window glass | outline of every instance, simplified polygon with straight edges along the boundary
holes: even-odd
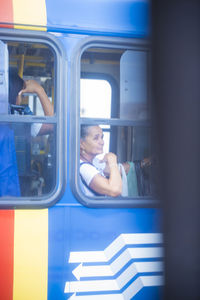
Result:
[[[81,92],[80,99],[81,105],[80,109],[81,109],[80,113],[81,117],[96,118],[110,118],[111,114],[111,87],[108,81],[104,80],[92,79],[81,79]]]
[[[112,92],[110,83],[106,80],[98,79],[89,79],[81,78],[80,105],[80,113],[81,117],[94,118],[111,118],[111,108]],[[110,140],[110,125],[105,125],[101,127],[104,129],[104,143],[105,141],[104,149],[106,149],[106,152],[109,152]]]
[[[127,50],[122,55],[120,61],[120,118],[126,119],[137,120],[144,120],[148,118],[148,110],[147,102],[148,104],[147,83],[147,53],[143,51],[139,51]]]
[[[92,79],[81,79],[81,117],[100,118],[116,118],[134,120],[145,120],[149,118],[148,105],[149,101],[148,84],[148,52],[135,50],[98,48],[89,48],[82,54],[81,65],[81,72]],[[110,77],[115,84],[114,96],[113,93],[112,86],[109,87],[108,81],[102,79],[107,77]],[[100,80],[94,80],[97,76],[103,78]],[[111,112],[109,115],[109,110],[111,107]],[[111,102],[108,100],[110,96]]]
[[[25,82],[23,88],[27,87],[26,86],[26,82],[33,80],[39,85],[43,88],[48,98],[54,107],[54,83],[55,61],[54,54],[50,47],[43,44],[36,43],[20,42],[16,42],[4,41],[4,43],[7,47],[8,51],[8,82],[9,102],[10,102],[12,98],[12,104],[17,104],[14,101],[15,94],[20,87],[20,82],[17,77],[17,75]],[[42,102],[39,100],[38,93],[35,92],[35,86],[29,84],[29,89],[22,94],[21,105],[28,105],[31,109],[32,114],[39,116],[45,115],[44,110],[41,105]]]
[[[50,118],[55,116],[54,98],[55,84],[54,76],[56,63],[54,50],[48,45],[36,42],[12,41],[8,39],[0,41],[0,47],[3,59],[1,74],[2,79],[0,85],[0,91],[3,96],[4,105],[4,109],[0,111],[3,117],[0,121],[0,147],[1,151],[0,166],[0,197],[10,197],[8,196],[27,197],[37,200],[37,197],[45,196],[53,192],[56,186],[56,128],[56,119]]]
[[[151,130],[149,122],[148,91],[148,52],[143,50],[138,50],[123,48],[118,48],[90,47],[81,55],[81,73],[84,78],[81,78],[80,101],[80,188],[83,193],[96,201],[100,195],[104,199],[117,196],[118,201],[119,197],[134,198],[148,197],[154,195],[154,186],[152,178],[152,170],[154,163],[151,151]],[[116,154],[118,167],[122,181],[122,191],[118,194],[107,192],[107,187],[94,176],[100,175],[109,181],[110,175],[105,158],[109,152]],[[99,131],[99,142],[96,142],[96,137]],[[103,141],[100,137],[102,129],[103,135]],[[95,132],[94,139],[91,135]]]
[[[1,186],[0,188],[1,196],[20,196],[24,197],[37,196],[41,196],[50,193],[55,186],[55,159],[56,155],[55,138],[55,127],[53,124],[27,123],[0,123],[0,130],[1,156],[0,170]],[[36,131],[43,126],[49,126],[51,133],[49,134],[33,136],[32,133],[33,129]]]

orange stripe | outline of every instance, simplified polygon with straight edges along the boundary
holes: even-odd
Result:
[[[12,0],[0,0],[0,23],[10,23],[12,24],[13,22],[13,11]],[[10,25],[8,26],[7,26],[1,24],[0,27],[14,27]]]
[[[12,300],[13,294],[13,260],[14,248],[13,250],[14,244],[14,211],[8,210],[4,210],[6,211],[1,210],[0,213],[0,298],[3,300]]]
[[[0,0],[0,8],[1,6],[0,13],[0,23],[11,23],[12,25],[13,21],[13,9],[12,0]],[[0,24],[0,27],[14,27],[11,25],[6,25],[8,26]]]

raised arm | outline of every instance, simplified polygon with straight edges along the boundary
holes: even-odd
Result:
[[[122,181],[119,169],[118,168],[116,155],[112,153],[108,153],[104,156],[103,160],[107,165],[110,171],[110,173],[109,178],[106,178],[99,174],[95,175],[94,177],[90,183],[90,188],[101,194],[106,195],[113,197],[119,196],[121,194],[122,190]]]
[[[49,99],[45,91],[41,85],[34,80],[28,80],[24,82],[25,88],[19,92],[18,99],[19,102],[21,102],[21,95],[24,93],[36,93],[41,103],[44,113],[45,116],[53,116],[54,114],[54,109],[53,105]],[[51,124],[43,123],[45,124],[40,125],[39,132],[37,132],[37,135],[44,135],[49,133],[52,132],[53,128],[53,125]],[[34,134],[33,134],[34,136],[36,135]]]
[[[36,93],[38,96],[40,101],[45,115],[48,116],[53,116],[54,112],[54,110],[53,106],[46,93],[42,86],[39,84],[34,80],[28,80],[26,81],[25,82],[25,87],[24,89],[20,91],[19,95],[21,95],[24,93]]]

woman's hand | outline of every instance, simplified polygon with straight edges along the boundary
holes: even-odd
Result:
[[[120,172],[117,163],[117,157],[114,153],[108,152],[110,153],[105,154],[104,158],[100,161],[106,163],[106,167],[104,169],[104,174],[107,175],[108,173],[108,178],[103,177],[102,175],[98,174],[93,178],[89,186],[98,193],[103,194],[110,196],[115,197],[120,195],[122,191],[122,181]]]
[[[21,95],[24,93],[36,93],[41,103],[44,113],[45,116],[53,116],[54,114],[54,109],[53,105],[49,99],[43,88],[37,81],[33,80],[28,80],[24,82],[25,87],[19,92],[18,97],[18,103],[16,104],[20,105],[21,101]],[[43,127],[45,127],[44,125],[43,123]]]
[[[114,153],[108,152],[110,153],[105,154],[104,158],[99,162],[104,163],[106,163],[105,168],[104,167],[103,171],[105,175],[105,176],[109,176],[110,174],[110,165],[114,166],[117,165],[117,157]]]
[[[117,163],[117,156],[113,153],[109,152],[108,154],[107,152],[102,160],[102,162],[104,162],[110,166],[114,164],[115,166]]]
[[[25,85],[24,89],[22,89],[19,93],[19,95],[22,95],[24,93],[35,93],[40,94],[43,90],[42,86],[37,82],[34,80],[26,80],[28,81],[24,81],[24,85]]]
[[[50,100],[49,99],[44,89],[43,88],[37,81],[33,80],[28,80],[24,82],[24,88],[20,91],[18,95],[16,104],[19,105],[21,104],[22,100],[21,96],[25,93],[36,93],[39,99],[43,109],[45,117],[46,116],[53,116],[54,114],[54,107]],[[53,131],[53,124],[42,124],[42,125],[38,134],[40,135],[47,134]]]

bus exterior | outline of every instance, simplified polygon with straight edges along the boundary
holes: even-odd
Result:
[[[161,227],[161,214],[154,187],[151,170],[153,166],[152,152],[150,107],[151,85],[151,56],[149,39],[150,31],[150,5],[148,0],[56,0],[1,0],[0,21],[0,115],[0,243],[0,292],[2,300],[43,300],[86,299],[90,300],[107,299],[161,299],[163,283],[163,245]],[[125,175],[122,164],[123,186],[123,194],[117,197],[99,196],[87,196],[82,189],[79,172],[80,164],[80,128],[82,124],[100,125],[104,133],[105,141],[104,152],[113,152],[117,155],[119,163],[127,162],[128,170]],[[43,88],[54,109],[53,114],[49,115],[44,112],[37,93],[33,92],[25,93],[22,98],[23,106],[11,103],[11,94],[14,90],[10,80],[12,71],[25,80],[34,80]],[[50,129],[46,132],[41,131],[45,126]]]

